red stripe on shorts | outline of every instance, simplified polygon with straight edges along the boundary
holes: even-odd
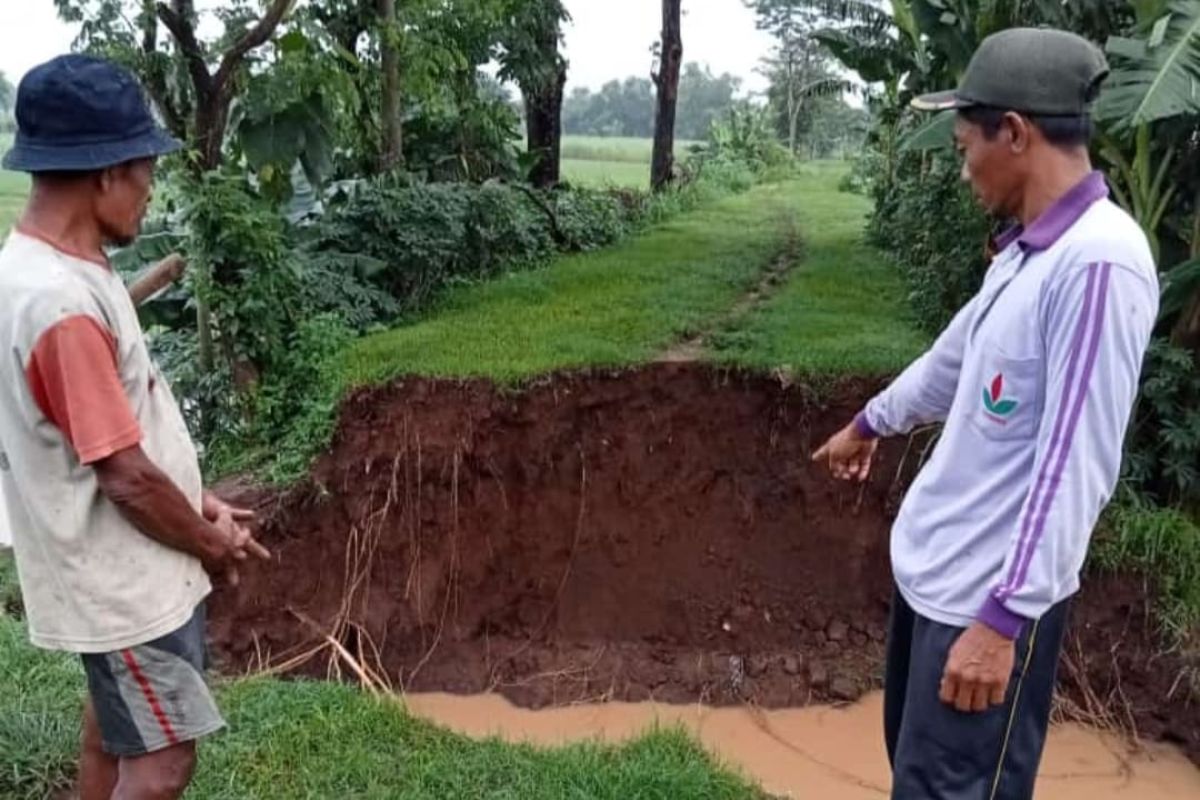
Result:
[[[179,744],[178,738],[161,706],[152,686],[142,671],[135,658],[132,651],[127,649],[121,652],[123,659],[142,691],[169,744],[173,746]]]

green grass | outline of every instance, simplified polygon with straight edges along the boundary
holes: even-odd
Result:
[[[218,683],[217,697],[230,725],[227,731],[204,742],[190,800],[254,800],[261,798],[406,798],[410,800],[515,799],[525,800],[659,798],[663,800],[766,800],[762,792],[718,764],[689,736],[677,729],[652,731],[623,747],[586,743],[552,750],[468,739],[411,717],[393,700],[377,700],[349,686],[304,681],[290,682],[259,678]],[[84,679],[77,657],[41,652],[27,644],[23,623],[0,610],[0,779],[0,796],[9,800],[35,800],[70,785],[73,780]],[[0,553],[0,593],[11,592],[15,582],[10,557]]]
[[[0,170],[0,240],[4,237],[14,223],[24,205],[29,186],[28,178],[23,174],[4,171]],[[0,133],[0,154],[7,152],[12,143],[12,135],[7,133]]]
[[[1092,549],[1091,558],[1096,565],[1108,570],[1134,570],[1152,578],[1158,592],[1156,615],[1168,634],[1177,642],[1200,634],[1200,521],[1179,509],[1159,507],[1132,500],[1125,500],[1113,505],[1106,514]]]
[[[648,189],[649,185],[650,169],[649,162],[611,161],[576,159],[565,159],[562,164],[563,177],[568,181],[582,186],[599,188],[608,187]]]
[[[488,377],[507,384],[563,368],[626,366],[647,361],[681,337],[713,325],[752,284],[783,247],[786,236],[785,215],[795,213],[809,198],[803,182],[758,186],[747,193],[722,199],[606,250],[562,258],[548,268],[519,274],[456,291],[428,320],[359,340],[347,352],[339,380],[348,387],[376,383],[404,374],[456,377]]]
[[[866,198],[836,190],[845,168],[841,163],[807,165],[807,175],[797,186],[803,198],[798,205],[802,257],[787,283],[763,306],[714,338],[715,360],[760,370],[785,369],[801,375],[888,375],[899,371],[922,352],[929,342],[910,322],[905,290],[894,266],[877,250],[863,242],[863,228],[870,206]]]
[[[649,165],[652,157],[653,140],[648,138],[579,136],[572,135],[563,137],[562,158],[571,160],[614,161],[630,162]],[[676,140],[676,154],[682,154],[696,142],[688,140]]]
[[[650,361],[684,337],[717,331],[709,358],[723,364],[766,371],[785,367],[819,385],[846,374],[880,375],[897,371],[918,354],[926,340],[906,322],[901,284],[877,254],[861,242],[864,200],[835,192],[844,165],[808,165],[797,179],[754,187],[749,192],[717,199],[606,250],[559,258],[547,267],[453,290],[422,320],[357,340],[327,365],[303,412],[290,420],[287,430],[267,441],[217,442],[208,464],[214,475],[251,472],[268,481],[285,485],[303,476],[313,456],[330,440],[340,400],[349,390],[409,375],[455,378],[485,378],[510,387],[551,372],[574,369],[630,367]],[[796,220],[800,222],[801,262],[776,299],[724,330],[718,330],[736,304],[786,248]]]

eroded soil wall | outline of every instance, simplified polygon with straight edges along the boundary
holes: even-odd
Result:
[[[333,448],[316,466],[311,481],[279,496],[247,489],[267,520],[264,539],[277,556],[271,565],[253,566],[237,590],[223,589],[212,599],[212,630],[219,659],[230,669],[283,663],[320,645],[325,633],[406,691],[499,692],[527,706],[601,699],[725,703],[749,701],[773,707],[855,698],[878,683],[891,582],[886,554],[889,520],[927,445],[922,439],[888,442],[865,489],[836,484],[808,460],[814,447],[856,412],[879,384],[850,380],[821,392],[767,378],[684,364],[662,364],[631,372],[556,376],[517,393],[505,393],[485,382],[405,381],[359,393],[346,404]],[[1145,732],[1200,751],[1200,712],[1175,685],[1183,663],[1158,652],[1139,583],[1112,578],[1089,582],[1077,610],[1075,670],[1064,671],[1064,685],[1085,705],[1079,669],[1092,694],[1123,705]],[[331,647],[296,668],[309,675],[329,675]]]

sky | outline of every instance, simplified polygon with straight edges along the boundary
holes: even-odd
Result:
[[[611,79],[649,75],[652,63],[651,47],[658,37],[661,24],[661,7],[658,0],[566,0],[573,20],[566,30],[566,54],[571,64],[568,86],[596,88]],[[770,37],[756,30],[753,13],[744,7],[742,0],[684,0],[683,36],[685,61],[708,63],[716,73],[729,72],[743,78],[747,91],[762,91],[766,81],[754,72],[758,63],[771,47]],[[0,68],[15,84],[29,68],[69,50],[77,29],[58,20],[52,0],[0,0]],[[218,0],[198,0],[198,8],[211,7]]]

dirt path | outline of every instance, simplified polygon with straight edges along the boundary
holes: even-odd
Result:
[[[705,330],[672,345],[655,360],[660,363],[690,363],[702,360],[706,352],[709,339],[717,332],[728,328],[761,306],[786,280],[788,275],[802,260],[802,242],[797,219],[792,215],[780,213],[780,225],[786,231],[783,249],[762,274],[756,284],[731,307],[728,312]]]
[[[542,711],[520,710],[496,695],[466,697],[434,694],[409,696],[407,706],[417,715],[476,738],[498,735],[507,740],[550,746],[591,739],[622,741],[656,724],[684,725],[722,760],[762,783],[765,791],[787,798],[819,798],[823,800],[879,800],[888,796],[889,774],[880,734],[881,698],[877,693],[848,708],[814,707],[779,711],[642,704],[581,705]],[[1077,725],[1063,725],[1052,730],[1037,789],[1036,800],[1193,800],[1200,795],[1200,770],[1171,747],[1153,746],[1133,754],[1118,740]]]

